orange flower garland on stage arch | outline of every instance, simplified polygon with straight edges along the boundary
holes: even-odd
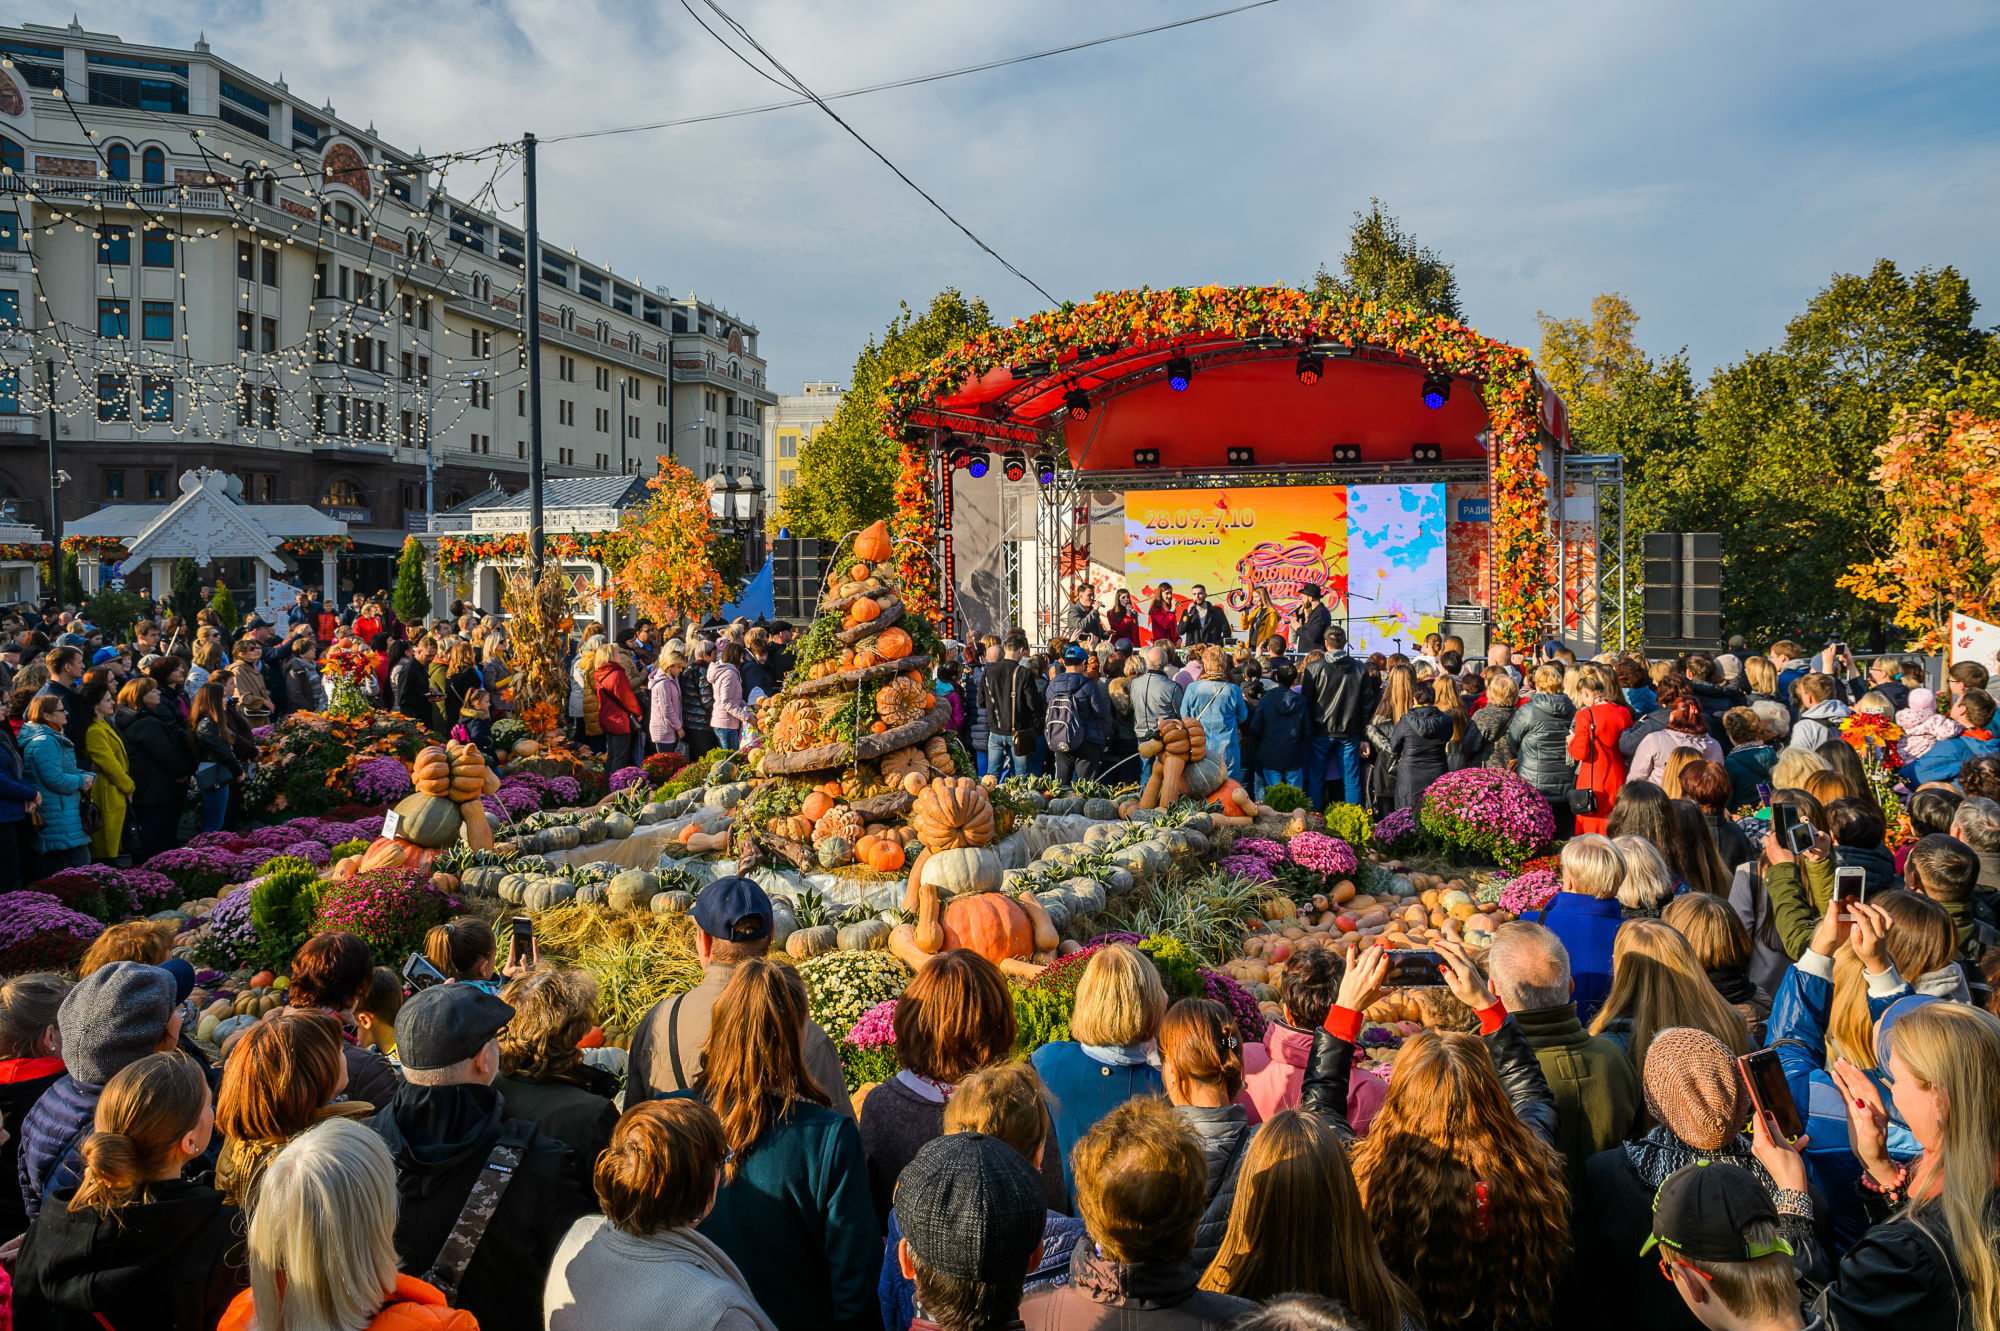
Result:
[[[1101,293],[1089,302],[1043,311],[961,343],[923,367],[892,380],[880,400],[883,433],[901,441],[906,418],[1003,364],[1061,360],[1079,347],[1163,349],[1181,339],[1208,336],[1337,342],[1386,349],[1474,382],[1488,413],[1492,480],[1491,547],[1497,632],[1523,646],[1543,634],[1551,618],[1551,539],[1547,527],[1547,479],[1539,470],[1538,426],[1542,395],[1528,354],[1445,317],[1283,287],[1209,287]],[[914,591],[933,615],[938,580],[930,556],[936,537],[930,453],[925,444],[902,442],[891,522],[907,598]]]

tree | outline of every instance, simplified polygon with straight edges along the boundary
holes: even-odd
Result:
[[[65,605],[80,606],[85,598],[80,576],[77,554],[72,550],[64,550],[61,557],[61,585],[56,589],[59,601]]]
[[[430,603],[425,576],[425,557],[423,547],[414,536],[408,536],[400,554],[391,604],[397,615],[406,625],[421,625],[429,615]]]
[[[794,536],[834,540],[893,513],[893,486],[899,467],[899,443],[882,435],[879,400],[886,384],[895,376],[919,368],[949,348],[994,326],[984,300],[966,298],[957,288],[941,291],[920,317],[904,302],[879,339],[871,337],[857,358],[847,392],[831,420],[800,448],[796,484],[786,491],[777,514],[778,524]]]
[[[1463,318],[1453,267],[1433,250],[1420,246],[1413,235],[1404,231],[1398,219],[1384,212],[1380,198],[1373,198],[1368,213],[1356,212],[1339,278],[1320,267],[1313,282],[1315,294],[1324,295],[1337,292],[1350,298],[1410,308],[1455,319]]]
[[[86,620],[93,625],[104,630],[110,641],[123,641],[129,638],[131,629],[140,617],[142,610],[141,598],[135,593],[106,585],[88,599],[82,607]]]
[[[191,623],[202,605],[199,576],[191,559],[175,559],[168,604],[176,616]]]
[[[240,625],[241,617],[234,596],[228,588],[218,583],[210,608],[214,611],[219,625],[226,634],[233,634]]]
[[[613,589],[642,615],[669,622],[704,616],[727,603],[727,589],[715,566],[707,484],[669,457],[660,457],[658,473],[648,481],[649,495],[643,503],[626,514],[619,530],[630,546],[630,558],[612,574]]]
[[[1538,310],[1537,321],[1542,335],[1537,355],[1537,367],[1575,411],[1588,394],[1605,391],[1620,373],[1644,360],[1632,337],[1639,317],[1630,302],[1620,293],[1601,293],[1593,299],[1590,319],[1555,319]]]

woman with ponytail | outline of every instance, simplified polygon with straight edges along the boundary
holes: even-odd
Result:
[[[144,1056],[111,1077],[96,1105],[94,1131],[81,1146],[86,1169],[80,1185],[55,1192],[25,1237],[14,1268],[15,1326],[83,1331],[136,1331],[141,1328],[211,1329],[247,1279],[241,1237],[243,1214],[212,1187],[181,1180],[181,1169],[207,1149],[213,1130],[213,1101],[199,1064],[184,1054],[172,1052]]]

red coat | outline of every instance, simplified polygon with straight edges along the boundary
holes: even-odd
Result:
[[[633,733],[640,719],[640,706],[624,668],[617,663],[606,662],[596,667],[595,684],[599,707],[599,723],[604,733],[622,735]]]
[[[1115,607],[1105,614],[1110,638],[1114,642],[1122,638],[1133,645],[1138,645],[1140,641],[1139,624],[1136,615],[1128,611]]]
[[[1579,815],[1576,820],[1577,833],[1605,832],[1616,795],[1627,779],[1627,764],[1617,745],[1618,738],[1632,722],[1632,714],[1626,707],[1602,699],[1577,712],[1567,748],[1568,755],[1577,761],[1576,786],[1594,791],[1597,811],[1590,815]]]
[[[1148,642],[1176,643],[1178,639],[1178,611],[1170,604],[1163,607],[1150,604],[1147,613]]]

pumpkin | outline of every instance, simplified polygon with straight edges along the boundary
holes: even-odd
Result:
[[[881,605],[870,596],[864,596],[850,606],[847,616],[848,624],[857,625],[872,622],[881,616],[882,610]]]
[[[576,895],[576,885],[564,878],[548,877],[534,880],[527,888],[523,896],[522,904],[531,912],[539,912],[569,900]]]
[[[649,907],[651,913],[672,916],[685,915],[695,902],[692,894],[683,890],[658,892],[651,899]]]
[[[809,823],[816,823],[835,806],[835,800],[823,791],[816,789],[806,796],[801,808],[801,814]]]
[[[835,926],[829,925],[799,927],[789,935],[785,944],[786,953],[797,960],[805,960],[836,949],[838,942],[838,932]]]
[[[421,846],[437,848],[448,847],[458,840],[463,821],[459,806],[450,799],[418,792],[405,798],[394,807],[399,837]]]
[[[812,835],[813,843],[817,845],[830,837],[844,838],[850,845],[863,835],[863,824],[860,816],[851,807],[843,805],[831,809],[815,823]]]
[[[882,756],[878,761],[883,780],[893,783],[901,783],[904,790],[913,796],[921,792],[930,779],[931,769],[921,749],[913,745],[896,749]]]
[[[534,739],[521,739],[514,744],[511,751],[514,756],[524,757],[537,755],[540,751],[540,744]]]
[[[1034,953],[1034,930],[1027,913],[1018,902],[998,892],[981,892],[953,898],[944,904],[942,919],[945,950],[966,948],[996,963],[1008,958],[1026,958]]]
[[[903,867],[906,857],[902,846],[895,842],[877,838],[862,858],[862,862],[877,872],[893,872]]]
[[[777,817],[770,820],[768,827],[772,834],[788,840],[802,842],[810,838],[813,828],[812,821],[801,815],[786,817]]]
[[[622,872],[613,877],[607,886],[606,902],[613,910],[645,910],[658,893],[658,882],[656,876],[646,871],[634,869]]]
[[[447,796],[450,792],[451,771],[449,756],[443,747],[432,745],[420,750],[413,762],[412,777],[417,790],[422,793],[438,796]]]
[[[956,767],[945,740],[942,735],[935,735],[925,742],[924,750],[926,761],[939,774],[947,776],[954,774]],[[934,699],[935,695],[929,695]]]
[[[438,849],[424,847],[400,837],[394,838],[378,837],[363,854],[357,868],[361,873],[386,868],[424,869],[438,854]]]
[[[910,656],[914,648],[914,643],[909,633],[899,626],[891,626],[880,633],[875,639],[874,649],[883,660],[888,661],[900,660]]]
[[[901,784],[903,791],[913,797],[921,793],[928,783],[925,777],[913,770],[905,772]],[[905,749],[897,752],[909,753],[915,750]]]
[[[467,845],[474,850],[493,850],[494,841],[483,801],[476,797],[463,802],[458,806],[464,823],[463,837]]]
[[[841,950],[857,951],[884,950],[892,927],[878,918],[871,918],[839,927],[836,943]]]
[[[830,870],[851,863],[854,858],[854,847],[852,842],[840,835],[831,835],[816,841],[816,859],[821,868]]]
[[[448,895],[457,893],[460,887],[460,879],[452,874],[440,871],[432,874],[430,880],[431,886]]]
[[[935,958],[935,953],[924,949],[917,940],[919,926],[901,923],[892,927],[887,943],[887,950],[915,971],[920,971]],[[939,944],[941,947],[942,933],[939,929]]]
[[[849,573],[850,578],[858,583],[868,578],[871,571],[867,563],[857,563],[850,568]]]
[[[957,896],[997,891],[1001,884],[1004,872],[998,854],[985,848],[956,848],[925,854],[913,868],[923,886]]]
[[[1056,925],[1050,913],[1032,890],[1024,890],[1016,895],[1015,899],[1022,907],[1029,919],[1035,952],[1052,951],[1060,945],[1061,939]]]
[[[874,666],[880,662],[878,656],[873,650],[866,650],[856,654],[853,664],[858,669],[863,669]]]
[[[881,688],[876,695],[876,709],[880,718],[890,726],[901,726],[917,719],[925,709],[925,703],[932,698],[930,692],[904,678],[897,678]]]
[[[889,558],[892,552],[892,544],[886,521],[878,520],[862,530],[856,537],[853,549],[856,558],[873,563],[879,563]]]
[[[939,778],[916,797],[912,821],[925,846],[934,851],[963,847],[983,846],[994,840],[995,830],[992,806],[984,790],[971,778]]]

